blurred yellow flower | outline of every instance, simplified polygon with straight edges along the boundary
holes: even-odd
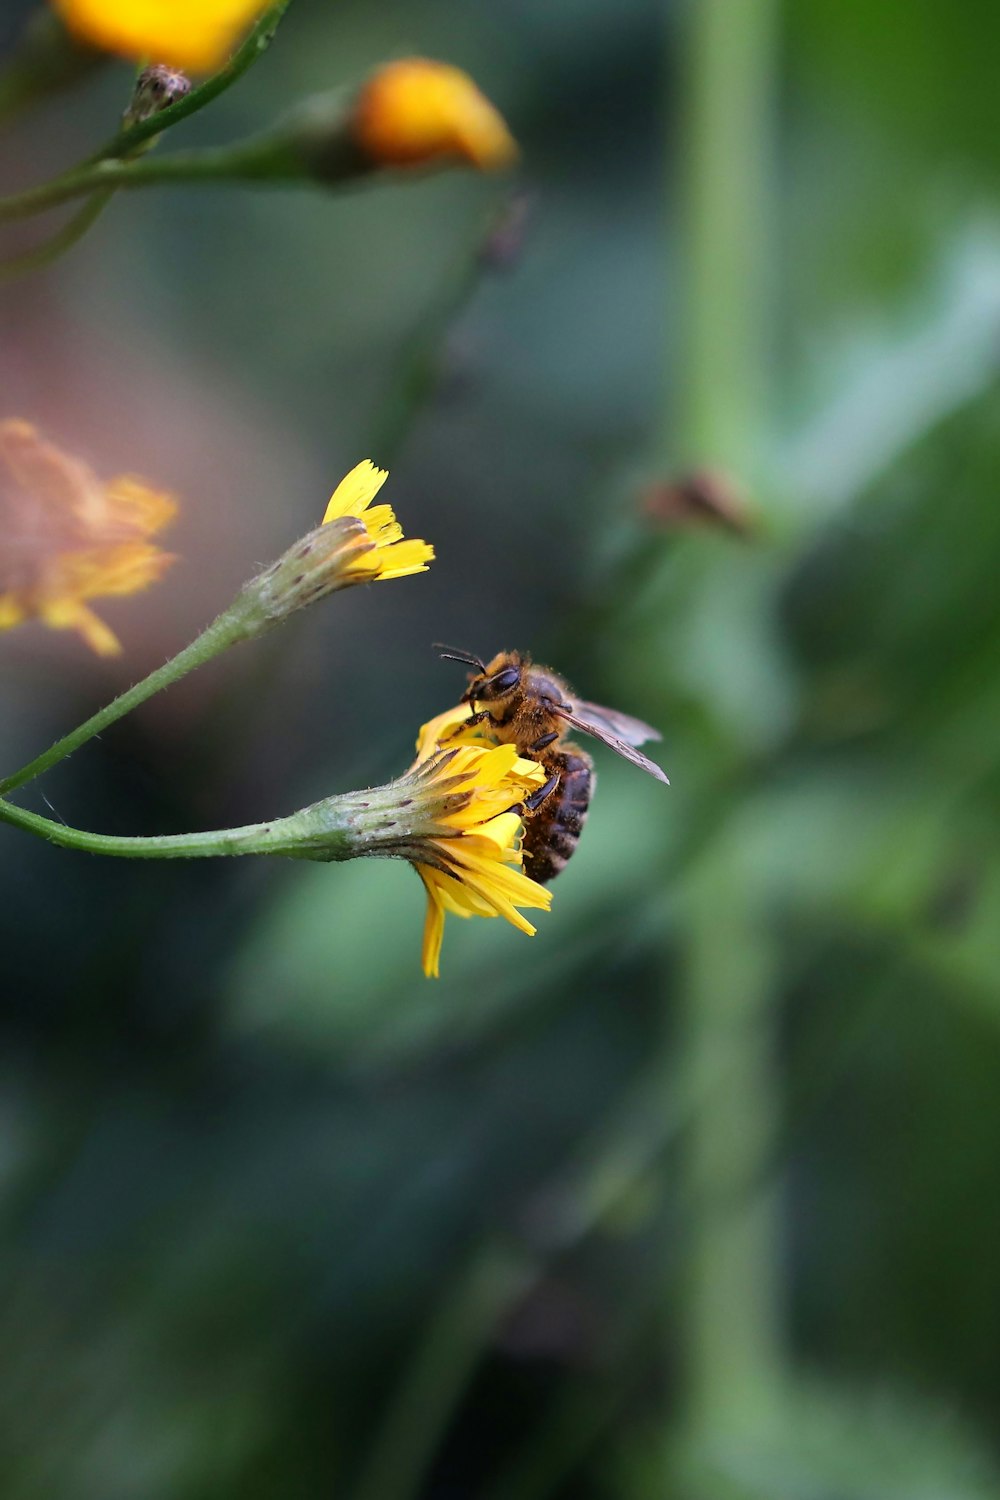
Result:
[[[352,122],[353,139],[368,158],[388,167],[417,167],[457,157],[484,171],[508,167],[518,156],[517,146],[503,118],[466,73],[455,67],[423,58],[408,58],[384,65],[368,80],[355,101]]]
[[[96,653],[111,656],[122,649],[116,636],[85,602],[92,598],[133,593],[158,580],[174,558],[148,540],[174,517],[177,508],[172,498],[127,475],[102,483],[87,466],[44,441],[29,423],[18,420],[0,421],[0,464],[7,474],[0,479],[0,631],[34,618],[55,629],[75,629]]]
[[[360,582],[391,579],[425,571],[435,555],[433,547],[421,539],[405,539],[391,507],[387,504],[370,506],[389,474],[366,459],[354,467],[335,489],[323,517],[323,526],[338,520],[359,519],[362,523],[370,546],[358,548],[346,565],[347,581]]]
[[[95,46],[141,62],[163,63],[192,72],[210,72],[221,66],[244,29],[266,8],[267,0],[52,0],[53,6],[65,22],[81,39]]]
[[[463,744],[441,750],[433,738],[436,725],[449,716],[443,714],[420,731],[417,762],[411,774],[419,790],[413,800],[425,809],[426,827],[406,852],[424,883],[428,899],[422,950],[423,970],[428,977],[438,977],[445,915],[494,917],[501,916],[529,936],[536,930],[518,908],[550,909],[552,894],[523,873],[521,843],[523,827],[518,805],[545,781],[545,770],[534,762],[519,757],[514,745]]]

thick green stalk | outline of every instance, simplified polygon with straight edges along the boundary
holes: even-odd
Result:
[[[169,661],[115,699],[20,770],[0,781],[0,797],[45,772],[136,707],[247,636],[245,610],[238,603],[222,614],[187,647]]]
[[[682,393],[679,428],[683,463],[706,461],[743,470],[752,458],[766,404],[767,350],[767,295],[769,287],[768,206],[769,151],[773,112],[774,45],[777,29],[777,0],[689,0],[682,57],[684,100],[680,127],[685,321],[679,387]]]
[[[765,914],[756,904],[754,871],[741,869],[724,827],[688,882],[686,982],[682,996],[683,1065],[693,1089],[693,1107],[681,1164],[687,1251],[687,1293],[681,1310],[685,1423],[697,1445],[723,1443],[738,1430],[752,1429],[772,1404],[784,1363],[783,1330],[777,1290],[780,1226],[778,1204],[766,1185],[771,1158],[775,1085],[773,1000],[776,962]],[[674,462],[720,464],[744,479],[755,475],[766,404],[769,180],[777,23],[777,0],[693,0],[688,9],[681,57],[686,91],[681,126],[685,336],[679,365],[682,402],[672,453]]]

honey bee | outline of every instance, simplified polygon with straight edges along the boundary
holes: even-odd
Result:
[[[462,698],[473,709],[467,725],[483,724],[498,742],[515,744],[520,755],[538,762],[548,774],[547,781],[520,804],[525,818],[523,849],[531,879],[545,885],[562,871],[575,849],[586,820],[596,779],[591,758],[578,746],[564,738],[568,726],[588,733],[661,782],[670,784],[663,770],[636,748],[642,743],[662,738],[656,730],[638,719],[576,697],[561,678],[518,652],[500,652],[488,664],[467,653],[448,650],[441,653],[447,659],[461,661],[476,669]]]

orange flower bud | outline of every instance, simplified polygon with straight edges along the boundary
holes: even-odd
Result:
[[[452,66],[423,58],[408,58],[382,66],[365,84],[355,102],[352,123],[352,137],[362,153],[376,164],[393,167],[418,167],[456,156],[483,171],[511,166],[519,151],[503,118],[466,73]]]

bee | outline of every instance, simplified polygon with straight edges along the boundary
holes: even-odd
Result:
[[[564,681],[548,668],[533,665],[529,657],[512,651],[498,653],[488,664],[470,654],[448,650],[441,654],[447,659],[461,661],[476,669],[462,698],[472,709],[467,725],[483,724],[499,743],[515,743],[520,755],[538,762],[548,774],[547,781],[520,804],[525,820],[523,850],[532,879],[544,885],[560,873],[575,850],[587,816],[596,780],[591,756],[564,737],[569,726],[588,733],[661,782],[670,784],[663,770],[639,751],[637,745],[662,738],[654,728],[632,717],[576,697]]]

